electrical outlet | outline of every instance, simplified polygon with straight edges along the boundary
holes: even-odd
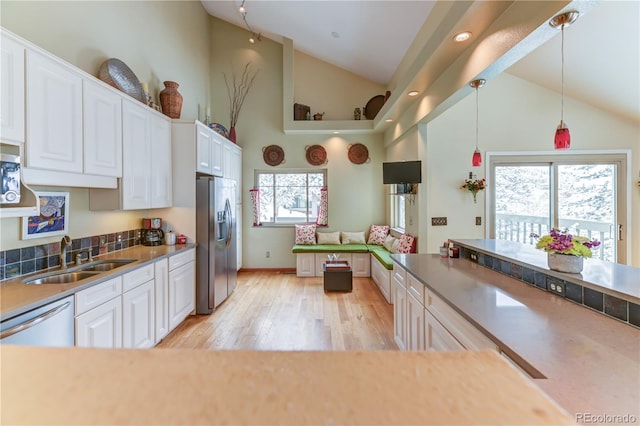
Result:
[[[562,297],[565,297],[565,289],[566,291],[565,282],[563,282],[563,281],[549,277],[547,277],[547,290],[553,293]]]
[[[266,251],[265,253],[265,257],[268,258],[270,258],[270,251]]]
[[[474,251],[470,251],[469,254],[469,259],[473,262],[478,263],[478,253]]]
[[[447,224],[447,217],[433,217],[431,218],[432,224],[432,226],[446,226]]]
[[[482,218],[479,216],[478,215],[475,219],[475,223],[477,226],[481,226],[482,224]]]

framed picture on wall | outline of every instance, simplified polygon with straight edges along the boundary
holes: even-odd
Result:
[[[59,235],[64,235],[68,233],[69,217],[69,192],[49,192],[35,191],[39,199],[40,214],[36,216],[28,216],[22,218],[22,239],[30,239],[47,237]]]

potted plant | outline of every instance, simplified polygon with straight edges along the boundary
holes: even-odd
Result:
[[[480,179],[476,179],[468,178],[470,179],[465,179],[465,183],[461,187],[461,189],[465,189],[472,193],[474,201],[474,203],[478,203],[476,197],[478,192],[486,188],[486,182],[484,178]]]
[[[530,236],[537,240],[536,248],[544,250],[548,255],[548,265],[550,269],[561,272],[576,273],[580,273],[583,268],[583,259],[586,257],[592,257],[592,248],[596,248],[600,245],[599,241],[585,237],[570,234],[567,229],[561,229],[553,228],[550,233],[541,237],[533,232]]]

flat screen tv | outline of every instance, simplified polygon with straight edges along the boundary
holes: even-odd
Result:
[[[406,184],[421,183],[421,161],[404,161],[402,162],[383,162],[383,184]]]

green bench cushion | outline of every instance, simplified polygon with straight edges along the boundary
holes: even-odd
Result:
[[[369,249],[373,256],[388,270],[393,270],[393,265],[392,260],[390,257],[391,253],[381,246],[375,246],[369,245]]]
[[[293,246],[292,253],[338,253],[357,252],[361,253],[369,251],[367,244],[327,244],[305,245],[297,244]]]

